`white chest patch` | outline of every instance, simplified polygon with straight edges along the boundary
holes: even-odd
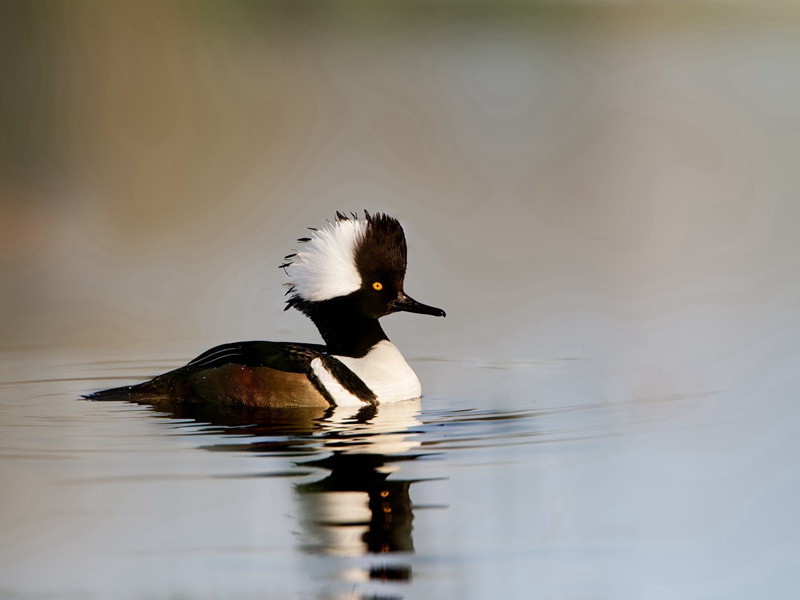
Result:
[[[375,394],[379,403],[389,403],[421,397],[421,388],[419,380],[398,349],[388,340],[383,340],[371,348],[363,358],[355,358],[343,356],[334,356],[357,375]],[[312,370],[338,405],[343,406],[363,405],[363,401],[349,392],[330,374],[319,359],[314,359],[311,364]]]
[[[398,349],[389,340],[383,340],[371,348],[369,352],[362,358],[356,358],[341,356],[336,357],[356,374],[373,391],[380,403],[393,402],[421,397],[421,386],[419,380]]]

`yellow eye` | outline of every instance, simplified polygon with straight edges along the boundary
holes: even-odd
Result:
[[[383,287],[382,283],[375,281],[372,285],[373,289],[377,291],[381,291],[383,288]]]

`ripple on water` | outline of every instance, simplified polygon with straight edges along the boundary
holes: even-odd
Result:
[[[437,520],[455,518],[449,503],[459,501],[431,488],[453,476],[453,465],[482,468],[504,458],[495,450],[514,447],[514,460],[525,460],[540,447],[640,433],[667,420],[678,420],[696,411],[710,395],[697,394],[612,402],[574,392],[568,400],[546,401],[545,385],[536,394],[514,392],[552,375],[553,369],[545,363],[475,365],[444,362],[435,367],[474,378],[462,392],[364,409],[225,410],[204,406],[145,407],[127,403],[100,403],[77,400],[81,393],[160,370],[160,364],[137,363],[122,375],[111,375],[117,365],[94,360],[74,368],[78,376],[9,380],[0,385],[3,391],[1,461],[29,477],[31,459],[47,467],[29,493],[48,498],[40,483],[59,489],[59,503],[30,519],[69,528],[95,514],[110,531],[124,530],[131,520],[146,528],[148,512],[138,513],[138,504],[156,498],[149,510],[164,515],[165,538],[146,542],[137,551],[142,561],[166,554],[186,562],[203,553],[227,561],[232,552],[247,565],[255,554],[308,566],[296,553],[326,561],[313,564],[329,580],[364,587],[377,597],[413,581],[419,532],[413,525],[429,513],[440,515]],[[229,510],[264,521],[266,529],[291,536],[278,544],[267,537],[248,547],[221,528],[206,538],[187,535],[186,499],[181,498],[184,489],[195,490],[190,505],[203,522],[225,521]],[[100,518],[85,498],[105,498]],[[580,370],[571,362],[558,373],[572,375]],[[85,560],[92,560],[91,550],[72,549]],[[170,536],[183,540],[182,545],[171,547]],[[204,504],[205,499],[219,497],[220,504]],[[25,487],[18,486],[16,496],[25,497]],[[124,551],[118,560],[131,560]],[[259,502],[255,518],[253,504]]]

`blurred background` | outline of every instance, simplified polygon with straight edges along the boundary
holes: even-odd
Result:
[[[800,182],[800,9],[795,2],[533,2],[429,1],[345,2],[36,2],[3,0],[0,18],[0,345],[4,349],[126,348],[176,343],[176,359],[195,355],[211,344],[240,339],[318,339],[299,312],[283,313],[281,258],[304,232],[340,210],[384,210],[404,222],[410,246],[407,292],[449,312],[444,322],[406,315],[387,318],[386,331],[413,357],[437,356],[485,360],[588,357],[616,362],[620,369],[663,391],[677,377],[682,387],[728,386],[730,377],[762,366],[732,362],[726,352],[745,347],[768,362],[795,346],[798,337]]]

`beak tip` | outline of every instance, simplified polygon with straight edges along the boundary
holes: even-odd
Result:
[[[423,304],[418,302],[401,291],[398,295],[398,298],[390,304],[390,312],[396,312],[403,311],[412,313],[425,314],[433,316],[446,317],[445,311],[439,308]]]

